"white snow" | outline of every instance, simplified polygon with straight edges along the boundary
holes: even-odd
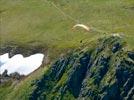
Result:
[[[2,74],[6,69],[8,70],[8,74],[10,74],[14,72],[17,72],[22,75],[27,75],[29,74],[38,68],[42,63],[44,56],[43,54],[39,53],[32,55],[28,57],[23,57],[23,55],[19,54],[16,55],[11,58],[10,59],[8,53],[5,54],[0,56],[0,74]]]
[[[112,36],[115,37],[120,37],[122,36],[118,33],[113,33]]]
[[[0,66],[7,62],[9,59],[8,53],[1,55],[0,56]]]

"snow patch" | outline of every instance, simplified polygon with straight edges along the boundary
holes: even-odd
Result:
[[[44,56],[44,54],[39,53],[32,55],[28,57],[23,57],[23,55],[19,54],[16,55],[11,58],[9,58],[9,54],[7,53],[5,54],[0,56],[0,74],[2,74],[6,69],[8,70],[8,74],[15,73],[13,72],[17,72],[22,75],[27,75],[34,71],[41,66]]]

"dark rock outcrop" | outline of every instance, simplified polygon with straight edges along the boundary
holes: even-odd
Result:
[[[33,82],[34,83],[31,84],[36,86],[35,90],[31,93],[29,99],[32,100],[38,100],[36,99],[43,100],[41,99],[50,100],[69,100],[76,100],[74,99],[83,100],[132,100],[134,95],[134,66],[133,53],[131,52],[128,53],[122,49],[124,47],[124,43],[125,43],[121,38],[117,37],[108,37],[110,38],[101,39],[93,47],[81,49],[76,50],[70,53],[65,57],[63,57],[57,60],[42,77],[42,78]]]
[[[9,75],[8,76],[8,71],[6,70],[1,74],[0,75],[0,84],[5,84],[7,82],[11,81],[12,82],[16,80],[17,80],[17,81],[22,79],[24,76],[25,75],[20,75],[20,74],[16,72],[12,73]]]
[[[132,59],[134,60],[134,52],[128,52],[128,56]]]
[[[17,54],[21,54],[25,56],[26,57],[36,53],[44,53],[45,51],[43,48],[43,46],[35,46],[31,45],[27,46],[22,46],[15,44],[11,44],[13,43],[9,44],[5,44],[0,46],[0,54],[9,53],[9,57],[11,57]]]
[[[114,44],[112,48],[112,52],[114,53],[118,51],[120,48],[121,50],[121,44],[117,42],[117,43]]]

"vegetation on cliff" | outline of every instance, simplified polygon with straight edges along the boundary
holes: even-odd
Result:
[[[134,53],[133,51],[126,51],[126,43],[122,38],[110,36],[105,38],[100,39],[91,46],[90,44],[86,45],[84,48],[82,47],[75,50],[69,52],[69,53],[58,59],[52,64],[48,67],[47,67],[47,71],[41,73],[39,77],[32,79],[28,80],[30,78],[25,79],[23,83],[23,84],[17,86],[17,88],[10,93],[6,99],[23,100],[27,99],[28,100],[62,100],[69,100],[67,99],[73,100],[77,99],[79,100],[83,99],[88,100],[110,100],[108,99],[115,100],[132,100],[134,97],[133,98],[134,92],[134,61],[133,57]],[[15,96],[18,92],[19,90],[19,95]],[[32,75],[28,77],[34,77]],[[28,82],[26,82],[27,79]],[[23,88],[26,87],[28,88]]]

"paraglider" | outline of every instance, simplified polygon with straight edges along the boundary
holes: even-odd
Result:
[[[82,28],[87,31],[90,31],[90,28],[87,26],[83,24],[77,24],[75,25],[74,25],[72,29],[74,29],[78,27]]]

